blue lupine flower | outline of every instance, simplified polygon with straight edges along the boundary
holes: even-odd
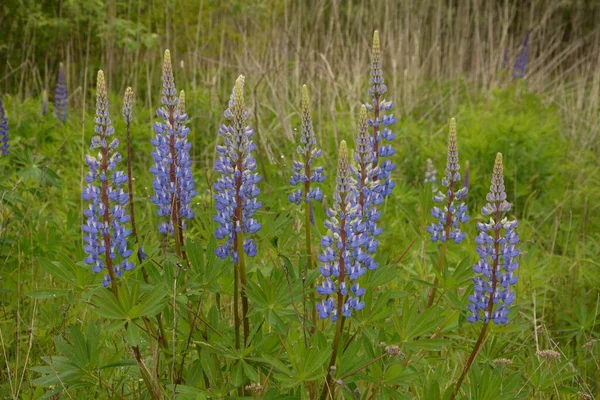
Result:
[[[426,168],[425,177],[423,183],[426,184],[431,184],[431,188],[433,192],[437,192],[438,186],[437,170],[436,170],[432,160],[429,157],[426,162]]]
[[[372,167],[372,162],[374,158],[374,154],[371,145],[371,138],[369,134],[367,112],[366,107],[363,105],[360,110],[356,140],[356,148],[355,157],[356,167],[352,167],[357,184],[358,210],[359,217],[357,221],[356,232],[356,239],[361,242],[362,248],[367,254],[360,254],[361,262],[370,269],[377,269],[377,264],[369,254],[374,254],[377,248],[378,242],[375,238],[381,234],[382,229],[376,226],[381,214],[377,210],[376,206],[383,202],[382,188],[381,181],[373,179],[375,171]]]
[[[334,202],[333,207],[327,211],[328,218],[325,222],[325,227],[329,230],[328,234],[322,237],[321,243],[324,249],[318,257],[321,264],[320,271],[323,278],[322,283],[316,287],[317,293],[326,297],[321,303],[316,305],[317,310],[320,318],[330,318],[335,322],[339,316],[350,317],[353,310],[361,310],[366,305],[360,299],[365,293],[357,281],[359,277],[365,274],[367,269],[364,264],[366,256],[362,249],[367,239],[365,224],[361,224],[360,210],[356,183],[352,175],[348,159],[348,153],[346,142],[342,141],[340,145]]]
[[[224,114],[225,118],[230,121],[230,125],[222,125],[219,130],[219,134],[224,140],[224,145],[218,145],[216,149],[219,156],[214,165],[214,170],[222,175],[214,185],[217,214],[213,218],[219,225],[215,233],[216,239],[225,239],[225,243],[219,245],[216,251],[217,256],[224,258],[230,256],[237,265],[239,258],[240,244],[248,256],[253,257],[257,255],[257,248],[255,242],[245,236],[253,234],[259,231],[261,226],[253,216],[263,204],[256,199],[260,191],[257,184],[262,178],[256,173],[257,165],[253,155],[256,145],[251,139],[254,134],[253,129],[246,122],[249,116],[244,103],[244,76],[240,75],[237,79],[230,98],[229,107]],[[238,243],[239,233],[244,237],[244,243]]]
[[[508,316],[509,307],[514,301],[515,293],[511,291],[511,286],[517,283],[518,279],[514,274],[519,265],[516,259],[519,255],[518,244],[519,238],[516,232],[517,220],[508,221],[505,215],[511,209],[511,205],[506,199],[502,159],[502,153],[497,153],[491,183],[490,192],[487,196],[488,203],[482,208],[482,214],[490,219],[489,223],[478,223],[477,227],[480,232],[476,238],[477,250],[480,260],[472,268],[479,275],[473,278],[474,288],[474,294],[469,297],[469,309],[472,314],[467,317],[468,321],[473,322],[480,320],[487,324],[491,318],[496,324],[504,324],[508,322]]]
[[[68,98],[66,82],[64,67],[62,63],[60,63],[59,68],[59,73],[57,82],[55,90],[55,114],[57,119],[62,122],[67,122],[67,108]]]
[[[132,251],[127,248],[127,238],[131,232],[124,226],[129,220],[125,206],[128,200],[127,194],[120,188],[127,179],[127,175],[116,169],[122,155],[115,150],[119,142],[115,137],[109,144],[108,139],[114,133],[109,114],[106,87],[103,72],[99,70],[97,80],[97,101],[96,105],[95,130],[96,136],[92,137],[90,149],[99,149],[98,159],[86,154],[85,163],[90,168],[85,178],[87,185],[82,194],[82,198],[90,203],[84,213],[87,222],[81,227],[84,234],[84,250],[87,255],[84,260],[87,264],[92,266],[93,273],[99,273],[106,267],[108,271],[104,276],[103,284],[106,288],[114,277],[121,277],[123,270],[131,270],[134,266],[129,260]]]
[[[447,188],[445,193],[438,191],[433,198],[434,202],[438,203],[444,203],[443,209],[436,206],[432,208],[431,213],[437,222],[431,224],[427,229],[433,242],[439,241],[444,242],[449,239],[459,244],[465,237],[465,233],[460,230],[459,223],[464,223],[468,221],[470,217],[466,214],[467,208],[465,203],[460,200],[465,200],[468,190],[466,186],[459,188],[461,179],[457,145],[456,126],[454,117],[450,122],[450,131],[448,144],[447,161],[445,172],[445,176],[442,180],[442,187]]]
[[[527,31],[522,43],[520,49],[519,53],[515,59],[513,70],[513,79],[523,78],[525,76],[529,53],[529,47],[528,43],[529,41],[530,31]]]
[[[302,182],[303,188],[296,190],[288,197],[289,201],[299,205],[303,200],[309,202],[312,200],[319,201],[322,199],[323,193],[320,188],[316,187],[311,188],[311,183],[319,183],[325,181],[324,167],[318,167],[313,169],[312,163],[314,159],[322,156],[322,151],[316,147],[316,140],[310,113],[310,102],[307,87],[303,84],[302,93],[302,105],[300,145],[297,148],[297,152],[301,157],[301,161],[293,161],[293,168],[294,172],[289,181],[291,185],[295,186]]]
[[[0,143],[1,147],[0,152],[4,155],[9,154],[9,142],[8,144],[9,136],[9,127],[5,109],[4,108],[1,95],[0,98]]]
[[[157,114],[165,122],[156,122],[153,127],[156,135],[152,142],[156,149],[152,152],[155,164],[150,170],[154,176],[153,185],[155,195],[151,198],[152,202],[158,206],[157,215],[163,219],[158,228],[161,233],[173,235],[177,227],[182,239],[182,231],[186,229],[185,219],[192,219],[195,215],[190,206],[191,200],[197,193],[191,170],[190,150],[191,146],[187,139],[190,130],[185,124],[188,118],[185,109],[185,94],[182,90],[178,99],[174,80],[169,49],[164,52],[163,74],[163,87],[161,101],[162,106],[157,109]]]
[[[395,164],[390,160],[386,160],[380,163],[380,158],[390,157],[395,154],[395,150],[389,145],[384,144],[383,139],[390,141],[395,139],[395,135],[388,127],[396,122],[396,118],[391,114],[384,114],[392,110],[393,102],[381,98],[388,89],[384,83],[383,73],[381,63],[381,56],[379,32],[375,30],[373,38],[372,59],[368,95],[372,98],[371,103],[366,104],[367,109],[374,112],[374,117],[368,121],[369,125],[373,127],[372,146],[374,154],[373,165],[373,179],[376,180],[380,179],[382,187],[381,193],[383,197],[389,196],[395,186],[395,182],[391,181],[391,173],[395,168]]]

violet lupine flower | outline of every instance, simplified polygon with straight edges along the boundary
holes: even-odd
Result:
[[[0,150],[1,154],[5,155],[9,154],[9,142],[8,144],[9,136],[9,127],[5,109],[4,108],[1,95],[0,97],[0,142],[1,148]]]
[[[362,310],[366,304],[359,299],[365,294],[365,289],[361,288],[357,281],[359,277],[365,274],[367,269],[361,263],[365,258],[359,247],[364,244],[357,236],[356,227],[360,225],[359,208],[357,204],[357,188],[349,164],[346,142],[342,141],[340,145],[333,207],[327,211],[328,218],[325,222],[325,226],[330,232],[322,237],[321,243],[324,249],[318,257],[321,264],[320,271],[323,277],[321,284],[316,287],[317,294],[327,297],[321,303],[316,305],[319,317],[323,319],[329,318],[333,321],[337,320],[340,315],[347,318],[351,316],[352,310]]]
[[[434,165],[433,166],[433,162],[429,157],[426,162],[426,168],[425,177],[423,183],[426,184],[431,184],[432,191],[436,192],[438,188],[437,183],[438,185],[437,171]]]
[[[55,114],[57,119],[62,122],[67,122],[67,108],[68,98],[64,67],[62,63],[60,63],[59,68],[59,73],[57,82],[55,90]]]
[[[257,246],[253,239],[249,239],[246,235],[252,235],[259,231],[262,225],[253,217],[263,204],[255,198],[261,193],[257,185],[261,178],[256,171],[257,165],[253,155],[256,145],[251,139],[254,134],[253,129],[246,123],[249,116],[244,103],[244,89],[245,77],[241,74],[237,79],[231,95],[228,108],[224,114],[225,118],[230,121],[230,125],[220,125],[219,134],[224,140],[224,145],[218,145],[216,149],[219,155],[213,169],[221,175],[214,185],[217,214],[213,218],[219,225],[215,233],[216,239],[225,239],[225,243],[219,245],[215,252],[217,256],[224,259],[230,256],[237,265],[242,246],[247,256],[254,257],[257,253]],[[243,237],[243,243],[238,243],[239,237]]]
[[[529,47],[528,43],[529,41],[530,31],[527,31],[522,43],[520,49],[519,53],[515,59],[513,70],[513,79],[523,78],[525,76],[529,53]]]
[[[391,173],[395,168],[395,164],[390,160],[386,160],[380,163],[380,158],[390,157],[395,154],[395,150],[391,146],[383,144],[383,139],[390,141],[395,139],[395,135],[388,127],[396,122],[396,118],[391,114],[384,114],[392,110],[393,102],[381,98],[388,89],[384,83],[383,73],[381,63],[381,54],[379,33],[376,29],[373,38],[372,59],[370,75],[370,86],[368,93],[372,99],[370,104],[366,104],[367,109],[374,112],[374,117],[367,122],[373,127],[372,145],[374,154],[373,165],[373,179],[382,181],[382,187],[381,194],[385,197],[389,195],[395,186],[395,182],[391,181]]]
[[[133,268],[133,264],[129,260],[132,251],[127,248],[127,238],[131,232],[124,226],[129,220],[125,206],[128,200],[128,196],[121,187],[127,180],[127,175],[117,169],[117,165],[122,159],[120,153],[116,151],[119,141],[115,137],[109,144],[109,139],[114,133],[109,114],[106,87],[103,72],[99,70],[97,80],[97,101],[96,105],[95,130],[96,136],[92,137],[90,149],[99,149],[98,159],[86,154],[85,163],[90,168],[85,178],[87,185],[82,194],[82,198],[90,203],[84,213],[87,219],[82,228],[84,235],[84,250],[87,255],[84,260],[87,264],[92,266],[93,273],[100,273],[106,266],[108,273],[104,275],[103,285],[107,287],[115,277],[121,277],[123,272]]]
[[[511,209],[511,205],[506,199],[503,170],[502,153],[497,153],[490,188],[490,192],[486,197],[488,202],[482,209],[482,215],[491,217],[489,223],[478,223],[477,227],[480,232],[476,238],[477,250],[480,260],[472,268],[479,276],[473,278],[474,288],[474,295],[469,296],[470,303],[468,307],[472,314],[468,316],[468,322],[474,322],[481,320],[487,325],[491,314],[491,319],[497,324],[504,324],[508,322],[508,316],[509,307],[514,301],[515,293],[511,291],[511,285],[517,284],[518,278],[513,274],[518,267],[516,259],[520,253],[516,246],[519,242],[519,238],[516,232],[517,220],[509,221],[505,215]]]
[[[295,191],[288,197],[289,201],[298,205],[304,200],[306,203],[312,200],[319,201],[322,199],[323,193],[319,187],[315,187],[311,188],[311,183],[319,183],[324,182],[325,178],[324,170],[323,166],[312,169],[312,165],[313,159],[318,158],[322,156],[322,150],[316,147],[316,140],[310,113],[310,102],[307,87],[303,84],[302,91],[302,99],[301,132],[300,140],[301,144],[297,148],[297,152],[301,157],[301,161],[293,161],[293,166],[294,172],[289,181],[291,185],[295,186],[301,183],[305,186]]]
[[[468,187],[464,186],[459,189],[461,179],[457,145],[456,126],[455,118],[450,120],[450,130],[448,143],[447,162],[445,172],[445,176],[442,180],[442,187],[447,188],[445,193],[438,191],[433,197],[434,203],[445,203],[443,209],[436,206],[432,208],[431,213],[437,222],[431,224],[427,229],[430,234],[431,242],[441,241],[442,243],[449,239],[459,244],[465,237],[465,233],[459,229],[459,223],[464,223],[468,221],[467,206],[462,200],[466,198],[468,191]]]
[[[190,150],[191,146],[187,139],[190,129],[185,126],[188,116],[185,111],[185,94],[182,90],[178,99],[175,85],[169,49],[164,52],[163,75],[163,87],[161,101],[162,106],[157,109],[157,115],[165,121],[154,123],[154,130],[157,136],[151,140],[156,149],[152,152],[155,164],[150,170],[154,176],[153,185],[155,195],[151,198],[152,202],[158,206],[157,214],[164,219],[158,226],[160,233],[174,235],[176,227],[179,232],[178,240],[182,240],[182,231],[186,229],[185,219],[192,219],[195,215],[190,206],[191,200],[197,193],[191,170]]]
[[[375,253],[379,242],[374,238],[381,234],[382,229],[376,226],[381,214],[376,207],[383,202],[382,187],[379,180],[374,180],[374,174],[375,170],[372,167],[372,162],[374,157],[371,145],[371,138],[368,129],[368,120],[366,107],[363,105],[360,110],[356,140],[356,147],[355,158],[356,166],[351,166],[357,185],[357,194],[358,216],[355,228],[355,239],[359,244],[354,246],[358,254],[359,249],[366,251],[366,254],[360,254],[361,261],[368,269],[372,270],[377,269],[378,265],[369,254]]]

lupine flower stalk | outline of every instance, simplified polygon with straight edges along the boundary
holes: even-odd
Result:
[[[60,63],[59,68],[59,73],[55,90],[55,114],[57,119],[63,123],[67,121],[67,109],[68,97],[65,74],[64,67],[62,63]]]
[[[373,169],[373,181],[381,180],[382,189],[381,193],[383,197],[389,196],[396,184],[391,180],[391,174],[396,165],[389,159],[380,163],[380,158],[392,157],[396,151],[390,146],[383,143],[384,139],[388,141],[395,139],[395,135],[388,127],[396,122],[396,118],[391,114],[384,114],[392,110],[393,105],[393,101],[386,101],[382,96],[386,93],[387,89],[384,80],[382,68],[379,32],[374,30],[372,53],[371,58],[370,85],[368,93],[371,98],[371,102],[366,104],[368,110],[373,112],[374,116],[368,122],[370,127],[372,127]]]
[[[479,275],[473,278],[474,288],[474,294],[469,297],[469,308],[470,314],[467,318],[469,322],[482,321],[483,325],[479,336],[452,393],[451,400],[455,397],[480,348],[491,320],[496,324],[507,324],[509,307],[514,302],[515,294],[511,290],[511,286],[517,283],[518,279],[514,274],[519,265],[515,258],[520,255],[517,246],[519,239],[516,232],[517,220],[508,220],[506,214],[511,208],[511,204],[506,200],[507,196],[505,191],[502,154],[498,153],[496,157],[491,182],[490,191],[486,198],[488,202],[482,209],[482,214],[486,217],[490,217],[489,222],[481,222],[476,225],[480,232],[476,238],[477,250],[480,259],[473,267],[474,272]]]
[[[437,170],[436,170],[432,160],[429,157],[426,162],[426,168],[425,177],[423,183],[426,184],[431,184],[431,187],[433,192],[437,192],[438,186]]]
[[[0,95],[0,146],[1,144],[0,152],[3,156],[9,154],[9,127],[5,109],[2,101],[2,97]]]
[[[322,156],[322,150],[317,147],[316,139],[311,117],[310,102],[307,86],[303,85],[302,89],[301,108],[301,122],[300,143],[297,148],[297,152],[300,157],[299,161],[293,160],[293,168],[294,172],[289,181],[291,185],[296,186],[302,183],[302,188],[294,191],[288,198],[290,202],[299,205],[304,202],[305,226],[305,235],[307,258],[306,268],[313,270],[312,240],[311,237],[311,224],[312,206],[311,201],[317,202],[322,200],[323,193],[318,186],[312,186],[313,183],[322,183],[325,179],[324,169],[322,166],[314,168],[313,160]],[[316,323],[316,310],[313,309],[313,319]]]
[[[257,247],[253,239],[247,237],[259,231],[261,226],[253,216],[263,204],[256,199],[260,192],[257,185],[262,178],[256,173],[257,165],[253,155],[256,145],[252,140],[255,131],[246,123],[249,116],[244,103],[244,76],[240,75],[237,79],[231,95],[228,109],[223,114],[230,124],[220,126],[219,134],[223,139],[224,145],[218,145],[216,150],[219,156],[213,168],[221,175],[214,185],[217,214],[213,218],[219,225],[215,233],[216,239],[224,239],[225,243],[219,245],[215,253],[221,258],[231,257],[234,263],[234,309],[236,340],[236,347],[239,347],[239,329],[238,290],[242,301],[242,317],[244,333],[244,345],[246,345],[249,334],[249,325],[247,317],[248,303],[244,288],[246,284],[245,256],[254,257],[257,253]]]
[[[82,198],[90,203],[84,214],[87,220],[82,227],[84,234],[84,249],[87,254],[85,262],[92,267],[93,273],[98,273],[106,269],[107,273],[104,275],[103,286],[111,285],[113,292],[117,297],[117,287],[116,278],[122,276],[123,271],[132,270],[133,264],[128,260],[132,252],[127,246],[127,238],[131,232],[124,226],[129,220],[125,206],[128,200],[128,196],[121,187],[127,180],[127,175],[117,169],[117,164],[122,160],[120,153],[116,151],[119,141],[115,138],[109,143],[110,136],[115,133],[109,116],[106,86],[103,72],[99,70],[97,80],[97,95],[95,125],[96,136],[92,137],[90,149],[99,149],[98,159],[87,154],[85,161],[90,170],[85,177],[87,185],[82,194]]]
[[[522,43],[518,54],[515,60],[513,68],[513,79],[523,78],[525,75],[528,61],[529,53],[529,43],[530,31],[527,31]]]
[[[378,242],[375,238],[381,234],[382,230],[377,224],[381,214],[376,207],[383,202],[381,181],[375,179],[375,170],[372,166],[374,155],[368,128],[367,107],[363,105],[360,110],[356,140],[356,149],[354,158],[356,165],[352,167],[357,184],[358,206],[358,217],[354,227],[355,241],[354,245],[357,256],[361,263],[371,270],[377,269],[378,265],[370,255],[377,251]]]
[[[337,173],[333,207],[327,211],[328,219],[325,223],[326,228],[331,232],[323,237],[321,242],[325,250],[318,256],[322,265],[320,269],[323,279],[321,285],[317,286],[317,294],[327,297],[321,303],[316,305],[320,318],[329,318],[336,323],[335,334],[327,377],[321,395],[321,400],[326,398],[332,379],[330,370],[335,364],[345,319],[351,316],[352,310],[361,310],[365,304],[360,299],[366,291],[356,283],[349,288],[347,281],[355,281],[366,272],[366,268],[362,266],[353,250],[357,243],[354,230],[359,220],[359,212],[356,183],[353,177],[349,162],[346,141],[341,141],[339,149]]]
[[[177,254],[185,258],[185,253],[182,249],[184,242],[183,232],[186,228],[185,220],[193,218],[194,214],[190,205],[192,199],[196,194],[195,185],[191,170],[190,150],[191,146],[187,139],[190,130],[185,124],[188,118],[185,109],[185,94],[182,90],[178,99],[177,94],[169,49],[164,52],[163,73],[163,87],[161,101],[162,106],[157,109],[157,115],[165,121],[154,123],[154,130],[157,136],[151,141],[155,148],[152,154],[156,165],[150,169],[154,176],[153,185],[155,194],[152,198],[152,202],[158,206],[157,214],[163,219],[158,228],[161,233],[174,236]]]
[[[445,256],[447,242],[451,240],[456,243],[462,242],[465,237],[465,233],[460,230],[460,224],[468,222],[467,206],[464,202],[468,192],[468,188],[460,185],[461,178],[459,160],[456,129],[456,121],[452,117],[449,127],[449,134],[447,156],[447,161],[445,171],[445,176],[442,180],[442,186],[446,190],[435,193],[433,197],[434,202],[438,204],[444,204],[443,209],[435,205],[430,212],[436,221],[427,228],[432,242],[441,242],[442,246],[437,266],[438,271],[440,270]],[[434,282],[434,286],[431,290],[428,302],[428,307],[432,305],[434,300],[438,279],[436,275]]]

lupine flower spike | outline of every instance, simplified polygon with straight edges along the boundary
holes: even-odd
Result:
[[[392,157],[396,151],[390,146],[383,143],[384,139],[388,141],[395,139],[395,135],[388,127],[396,122],[396,118],[391,114],[384,114],[392,110],[393,102],[381,98],[387,90],[384,80],[381,62],[381,54],[379,32],[375,31],[373,37],[373,43],[371,59],[370,86],[368,93],[371,98],[371,102],[366,104],[368,110],[374,113],[373,119],[369,119],[369,126],[373,128],[372,139],[372,144],[374,157],[372,162],[373,168],[373,179],[376,180],[380,179],[382,187],[381,194],[385,197],[389,195],[395,186],[391,179],[391,174],[395,167],[395,165],[390,159],[380,162],[380,158]]]
[[[323,252],[319,255],[319,260],[322,264],[320,270],[323,277],[322,283],[316,289],[318,294],[326,297],[321,304],[316,305],[319,317],[323,319],[330,318],[334,322],[340,317],[350,317],[353,310],[361,310],[366,304],[359,299],[365,294],[365,289],[361,288],[357,282],[350,286],[349,282],[357,281],[359,277],[365,274],[366,269],[361,263],[357,254],[359,250],[360,240],[356,238],[357,233],[355,229],[359,220],[359,210],[357,204],[357,194],[356,183],[351,173],[346,142],[342,140],[339,150],[336,184],[333,207],[327,211],[328,218],[324,224],[329,231],[328,234],[322,237],[321,243],[324,248]]]
[[[469,297],[471,315],[467,318],[471,323],[480,320],[487,324],[490,318],[497,324],[507,324],[509,307],[514,301],[515,293],[511,291],[511,286],[517,283],[518,279],[514,274],[519,265],[516,259],[520,253],[517,247],[519,238],[516,232],[517,224],[516,220],[509,221],[505,215],[511,209],[511,205],[506,199],[502,159],[502,154],[498,153],[494,167],[490,192],[487,196],[488,203],[482,208],[482,214],[490,218],[489,222],[481,222],[476,225],[480,233],[476,238],[477,252],[480,258],[479,262],[473,266],[473,270],[479,275],[473,279],[475,287],[474,294]]]
[[[370,255],[377,251],[378,242],[375,238],[381,234],[382,229],[376,226],[381,214],[375,207],[383,202],[381,181],[374,179],[375,170],[371,167],[374,156],[373,150],[370,144],[371,140],[368,129],[367,109],[363,104],[360,111],[356,139],[355,166],[352,167],[357,185],[358,217],[354,227],[354,239],[353,246],[358,260],[370,270],[377,269],[378,265]]]
[[[63,123],[67,121],[67,109],[68,97],[65,74],[64,67],[62,63],[60,63],[59,68],[59,73],[57,82],[55,90],[55,114],[57,119]]]
[[[311,188],[311,183],[321,183],[325,181],[324,167],[313,168],[313,160],[322,156],[322,150],[317,148],[315,135],[310,112],[310,101],[306,85],[303,85],[302,92],[302,106],[301,125],[300,144],[297,148],[297,153],[301,156],[301,161],[293,161],[293,166],[294,172],[289,181],[291,185],[295,186],[302,183],[304,187],[295,191],[288,197],[290,202],[300,205],[302,201],[306,202],[310,202],[311,200],[318,201],[322,199],[323,193],[319,187],[315,187]]]
[[[442,185],[446,191],[438,191],[433,198],[434,202],[439,204],[444,203],[443,208],[433,207],[431,211],[432,215],[437,221],[428,227],[432,242],[452,240],[456,243],[460,243],[465,237],[465,233],[460,230],[459,224],[467,222],[470,218],[467,214],[467,205],[462,201],[466,198],[468,191],[466,186],[460,187],[461,178],[457,143],[456,126],[456,122],[453,117],[450,122],[447,158],[447,162],[445,170],[445,176],[442,180]]]
[[[225,243],[219,245],[216,251],[217,256],[221,258],[231,257],[234,263],[234,308],[236,345],[239,349],[239,331],[240,319],[237,306],[238,286],[242,285],[240,292],[242,301],[242,317],[244,332],[244,344],[246,344],[249,334],[249,325],[247,317],[248,303],[243,287],[246,285],[244,253],[253,258],[257,253],[257,247],[253,239],[246,237],[259,231],[261,226],[253,216],[263,204],[256,199],[260,192],[257,185],[262,178],[256,172],[257,165],[253,155],[256,146],[252,139],[254,132],[247,122],[249,115],[244,103],[244,76],[240,75],[236,81],[229,103],[229,107],[223,114],[230,124],[220,126],[219,133],[225,144],[216,146],[219,157],[215,162],[214,170],[222,175],[214,185],[217,215],[213,217],[218,224],[215,234],[217,239],[224,239]]]
[[[156,149],[152,153],[156,165],[150,169],[154,176],[153,185],[155,194],[152,198],[152,202],[158,206],[157,214],[163,219],[158,228],[161,233],[175,236],[176,252],[181,253],[180,247],[183,243],[183,232],[186,228],[185,220],[193,218],[194,214],[190,206],[192,198],[197,194],[191,170],[190,150],[191,146],[187,138],[190,131],[185,124],[188,118],[185,109],[185,94],[182,90],[178,99],[175,85],[169,49],[164,52],[163,75],[163,87],[161,101],[162,106],[157,109],[157,115],[165,121],[154,123],[155,138],[151,140]]]
[[[450,396],[450,400],[455,398],[484,340],[489,324],[492,320],[497,324],[507,324],[509,307],[514,301],[515,296],[510,287],[518,282],[514,272],[518,266],[516,259],[519,254],[517,246],[519,239],[516,232],[517,220],[508,221],[506,214],[511,209],[511,205],[506,199],[503,170],[502,153],[497,153],[492,176],[490,190],[486,198],[488,202],[482,209],[482,214],[490,219],[489,223],[481,222],[476,225],[480,232],[476,239],[477,249],[480,259],[478,263],[473,266],[473,270],[479,275],[472,279],[475,287],[474,294],[469,297],[469,310],[468,321],[473,323],[479,321],[483,322],[479,336],[466,362],[462,372]]]
[[[9,142],[8,144],[9,136],[9,127],[5,109],[4,108],[1,95],[0,98],[0,145],[1,147],[0,152],[3,156],[9,154]]]
[[[253,257],[257,254],[257,247],[252,239],[245,238],[241,247],[236,239],[242,235],[253,235],[262,227],[253,217],[262,204],[256,198],[260,192],[257,184],[262,178],[255,172],[257,165],[253,155],[256,146],[252,139],[254,131],[246,122],[249,115],[244,105],[243,91],[245,79],[242,74],[236,81],[229,103],[229,107],[225,112],[225,118],[230,121],[230,125],[222,125],[219,130],[219,134],[224,140],[224,145],[216,146],[219,157],[215,163],[214,170],[222,175],[214,185],[215,193],[215,199],[218,215],[213,218],[219,225],[215,234],[218,239],[226,239],[225,243],[219,246],[215,253],[221,258],[232,257],[234,263],[238,263],[239,253],[242,248],[248,256]]]
[[[437,170],[436,170],[432,160],[429,157],[427,160],[425,176],[423,183],[426,184],[431,184],[431,188],[433,192],[437,192],[438,186]]]
[[[99,70],[97,80],[97,101],[96,105],[95,130],[96,136],[92,137],[90,149],[99,149],[98,159],[87,154],[85,161],[90,170],[85,177],[87,185],[82,194],[82,198],[90,203],[84,213],[88,221],[81,227],[84,234],[84,249],[87,254],[85,262],[92,267],[93,273],[99,273],[106,268],[107,272],[102,283],[106,287],[111,284],[116,295],[116,283],[115,278],[122,276],[123,271],[131,270],[134,266],[129,260],[132,251],[127,248],[127,238],[131,232],[124,226],[129,220],[125,206],[128,200],[128,196],[121,187],[127,180],[127,175],[117,169],[117,165],[122,159],[120,153],[116,151],[119,141],[115,137],[109,144],[109,139],[114,133],[109,114],[106,87],[103,72]]]
[[[527,32],[520,47],[519,53],[515,59],[513,70],[513,78],[516,79],[525,77],[526,72],[529,54],[529,43],[530,31]]]
[[[445,191],[437,191],[433,197],[434,202],[438,204],[443,204],[443,209],[435,205],[431,210],[431,215],[437,220],[427,228],[432,242],[441,241],[442,245],[439,256],[437,266],[439,272],[442,266],[448,241],[459,243],[463,241],[465,237],[465,233],[460,230],[460,223],[466,223],[469,219],[467,212],[467,206],[463,201],[467,197],[468,189],[466,185],[460,186],[461,178],[458,151],[455,119],[453,117],[450,122],[447,156],[447,161],[445,171],[445,175],[441,183]],[[428,307],[432,305],[435,298],[436,290],[436,286],[439,281],[436,275],[428,300]]]

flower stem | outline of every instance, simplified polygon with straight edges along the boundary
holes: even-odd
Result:
[[[457,395],[464,380],[482,344],[492,318],[492,314],[494,303],[494,293],[496,292],[497,282],[497,272],[499,261],[499,249],[500,225],[501,211],[496,211],[494,215],[495,236],[494,243],[496,257],[495,257],[491,273],[492,285],[492,291],[489,295],[487,307],[487,320],[483,325],[482,329],[475,345],[456,384],[449,400],[453,400]]]

